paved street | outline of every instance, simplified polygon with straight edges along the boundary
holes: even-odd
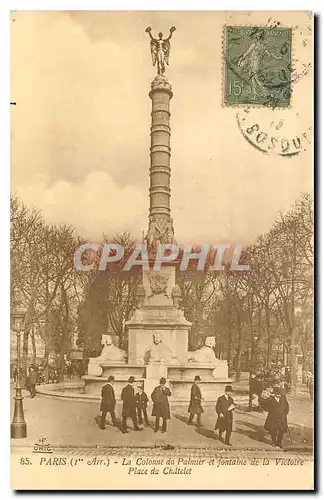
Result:
[[[150,417],[151,427],[146,427],[140,432],[134,432],[130,426],[128,434],[124,435],[117,429],[108,424],[106,430],[100,430],[95,420],[99,413],[99,402],[86,402],[58,399],[37,395],[33,400],[25,393],[24,405],[26,422],[28,427],[28,438],[12,440],[12,446],[33,446],[41,437],[45,437],[52,446],[65,447],[87,447],[91,446],[110,447],[118,446],[127,447],[150,447],[168,445],[185,448],[228,448],[220,442],[213,430],[216,418],[213,405],[205,406],[205,412],[203,416],[203,426],[198,429],[194,426],[187,426],[187,420],[188,415],[186,406],[177,407],[172,404],[172,419],[168,424],[168,431],[164,434],[155,434],[152,429],[153,419]],[[247,412],[247,395],[242,391],[238,390],[234,396],[237,407],[235,411],[234,430],[231,440],[234,448],[253,449],[271,449],[269,435],[262,429],[267,413]],[[313,412],[312,403],[306,393],[293,397],[288,397],[290,411],[288,419],[292,443],[288,434],[284,437],[284,448],[309,448],[312,444],[312,432]],[[121,405],[117,404],[116,414],[119,418],[121,414]],[[149,406],[149,415],[152,410]]]

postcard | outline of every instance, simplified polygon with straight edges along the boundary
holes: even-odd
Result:
[[[11,395],[11,487],[15,490],[314,490],[314,383],[313,267],[314,239],[313,208],[313,16],[311,12],[131,11],[11,11]]]

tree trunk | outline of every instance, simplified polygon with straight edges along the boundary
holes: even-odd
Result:
[[[228,300],[228,339],[227,354],[227,358],[229,369],[230,370],[232,370],[233,366],[231,365],[233,365],[232,358],[233,360],[232,351],[232,334],[231,315],[231,305],[229,299]]]
[[[22,355],[23,353],[22,360],[22,376],[25,377],[27,376],[28,355],[28,346],[30,330],[30,326],[27,322],[24,327],[23,336],[23,348]]]
[[[236,369],[236,376],[235,378],[237,382],[239,382],[241,377],[241,352],[239,351],[237,352]]]
[[[307,355],[308,335],[308,327],[303,325],[303,335],[302,352],[303,356],[302,357],[302,383],[305,384],[306,384],[306,377],[305,373],[307,369]]]
[[[67,341],[69,337],[69,305],[66,291],[63,286],[61,289],[61,295],[63,299],[64,312],[62,328],[62,332],[63,334],[61,338],[60,347],[59,372],[59,380],[64,381],[65,358],[64,360],[65,349],[67,346]]]
[[[49,351],[48,351],[46,346],[45,345],[44,362],[44,379],[45,383],[48,383],[49,381]]]
[[[269,310],[267,305],[266,304],[265,311],[266,319],[267,339],[267,343],[266,362],[267,370],[270,370],[271,364],[272,351],[272,347],[271,330],[270,325]]]
[[[291,389],[294,394],[296,392],[297,384],[297,368],[296,345],[296,341],[297,331],[295,313],[295,287],[294,278],[293,276],[292,287],[291,313],[291,331],[290,335],[291,343],[291,358],[290,362],[291,370]]]
[[[293,326],[292,326],[290,338],[291,338],[291,355],[290,359],[291,375],[291,389],[294,394],[296,392],[297,384],[297,366],[296,345],[296,333],[297,329],[294,323],[296,322],[293,322]]]
[[[59,362],[59,381],[62,382],[64,381],[64,369],[65,365],[64,354],[64,342],[63,340],[60,347]]]
[[[32,342],[32,362],[35,367],[36,363],[36,359],[37,355],[36,350],[36,346],[35,335],[34,328],[32,328],[30,333]]]
[[[243,332],[241,327],[240,314],[238,310],[237,312],[238,332],[238,339],[237,354],[235,372],[236,370],[236,381],[240,381],[241,375],[241,360],[242,352],[243,336]]]
[[[83,364],[83,373],[87,373],[88,354],[88,343],[86,342],[84,342],[83,353],[82,366]]]

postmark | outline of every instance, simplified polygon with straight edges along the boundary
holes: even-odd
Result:
[[[266,154],[270,154],[279,155],[286,158],[290,158],[296,156],[307,149],[312,144],[312,126],[303,124],[298,112],[294,114],[288,119],[269,110],[272,115],[267,114],[266,116],[257,110],[248,107],[239,111],[236,116],[238,126],[243,136],[249,144],[257,150]]]
[[[224,58],[225,66],[224,77],[223,100],[226,106],[254,105],[263,106],[273,106],[285,108],[290,106],[291,98],[292,28],[275,25],[270,26],[225,26],[224,41]]]

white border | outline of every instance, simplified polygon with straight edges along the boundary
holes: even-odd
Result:
[[[10,399],[8,379],[9,373],[9,356],[10,352],[9,329],[9,208],[10,182],[10,111],[9,70],[10,64],[9,41],[9,16],[10,10],[184,10],[222,10],[223,5],[210,0],[191,1],[181,2],[174,0],[145,1],[141,0],[136,2],[129,0],[110,1],[106,0],[79,1],[65,0],[30,0],[18,0],[10,2],[3,0],[0,4],[0,47],[1,61],[3,70],[0,79],[1,97],[0,102],[1,150],[0,215],[2,240],[0,261],[3,265],[1,276],[1,351],[0,374],[2,383],[1,388],[1,410],[0,414],[1,450],[0,460],[2,481],[1,482],[1,499],[11,497],[9,478],[10,452],[9,434],[10,430]],[[319,15],[324,11],[323,3],[319,1],[309,3],[296,0],[292,2],[284,2],[280,0],[274,0],[262,3],[262,9],[257,1],[244,2],[229,0],[226,4],[226,10],[311,10]],[[324,271],[319,266],[320,250],[323,246],[324,222],[324,202],[321,203],[317,230],[321,236],[318,241],[319,245],[317,249],[317,267],[319,274],[318,291],[324,280]],[[323,364],[318,359],[324,359],[323,352],[324,341],[317,345],[321,348],[317,355],[318,372],[322,379]],[[320,173],[323,166],[318,160],[318,179],[319,183],[317,194],[318,204],[321,196],[323,177]],[[319,47],[319,62],[322,69],[323,63],[323,48],[322,39],[318,35]],[[318,480],[324,477],[323,458],[318,465]],[[324,312],[324,298],[323,293],[317,307],[318,312]],[[320,144],[324,144],[323,127],[318,138]],[[320,400],[324,393],[322,384],[316,398]],[[323,104],[322,100],[318,113],[318,119],[322,118]],[[317,333],[320,337],[320,321],[317,322]],[[317,442],[319,456],[323,446]],[[74,494],[74,498],[83,498],[83,494]],[[60,498],[67,498],[68,494],[60,494]],[[110,499],[118,496],[109,494]],[[239,497],[239,494],[233,494],[232,497]],[[229,497],[220,493],[218,496]],[[175,495],[168,494],[169,499]],[[318,433],[322,430],[319,424]],[[44,495],[37,495],[38,499]],[[322,76],[320,71],[319,82]],[[320,420],[318,415],[318,424]]]

